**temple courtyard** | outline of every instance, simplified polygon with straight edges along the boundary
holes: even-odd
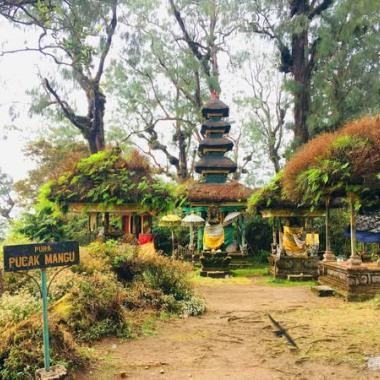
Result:
[[[92,355],[97,358],[92,368],[76,376],[78,380],[127,378],[132,379],[251,379],[263,380],[268,379],[380,379],[380,370],[369,369],[380,355],[380,332],[377,318],[380,302],[378,298],[363,302],[347,302],[341,297],[319,297],[311,291],[312,282],[290,283],[285,280],[275,280],[265,274],[265,269],[235,270],[235,277],[224,279],[194,278],[196,290],[205,298],[208,306],[207,312],[200,317],[190,317],[185,320],[173,319],[156,321],[147,318],[145,337],[133,340],[106,339],[94,345]]]

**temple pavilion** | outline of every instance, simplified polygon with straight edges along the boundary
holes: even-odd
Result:
[[[141,245],[152,240],[152,224],[154,215],[166,211],[171,199],[170,192],[164,183],[157,178],[147,159],[134,149],[125,157],[118,147],[96,153],[77,162],[73,168],[50,184],[50,190],[49,199],[58,204],[64,212],[84,214],[88,215],[88,229],[90,241],[97,237],[117,239],[128,242],[138,241]]]
[[[195,165],[195,170],[200,176],[199,181],[188,188],[188,200],[190,205],[184,211],[188,213],[196,213],[206,220],[213,218],[214,225],[220,223],[223,227],[222,233],[207,242],[205,238],[205,231],[207,227],[198,229],[197,249],[199,253],[206,248],[225,251],[231,256],[240,257],[246,255],[246,245],[244,237],[244,218],[243,213],[246,208],[247,199],[253,191],[236,181],[230,180],[229,176],[237,170],[237,164],[226,155],[233,149],[234,144],[228,137],[231,127],[229,120],[229,107],[214,94],[212,98],[202,109],[202,114],[204,121],[201,126],[200,132],[203,138],[199,143],[198,152],[200,158]]]

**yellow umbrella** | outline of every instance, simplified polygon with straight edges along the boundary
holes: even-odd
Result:
[[[164,216],[160,219],[159,225],[165,227],[173,227],[181,224],[181,218],[177,215],[173,214],[169,214]]]

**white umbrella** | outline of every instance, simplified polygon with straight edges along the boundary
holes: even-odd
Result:
[[[182,219],[182,225],[191,227],[190,228],[190,246],[193,253],[192,256],[192,261],[194,261],[194,248],[193,250],[194,242],[194,229],[193,231],[194,226],[199,226],[204,224],[205,220],[201,217],[195,214],[189,214]]]
[[[223,224],[226,225],[230,223],[241,215],[241,212],[235,212],[237,211],[233,212],[232,212],[228,214],[227,215],[224,219]]]
[[[205,220],[201,217],[195,214],[189,214],[182,219],[182,225],[189,226],[200,225],[204,224]]]

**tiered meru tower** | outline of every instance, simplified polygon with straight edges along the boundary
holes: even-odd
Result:
[[[225,157],[225,153],[232,150],[233,146],[233,142],[227,137],[231,127],[229,123],[226,119],[229,115],[229,107],[218,99],[212,99],[202,110],[202,116],[206,119],[201,128],[201,134],[204,139],[200,142],[198,150],[201,158],[195,165],[195,171],[202,175],[201,183],[226,183],[228,174],[236,171],[237,167],[235,163],[230,159]]]
[[[232,150],[234,144],[228,137],[231,127],[228,118],[230,108],[215,96],[203,107],[202,112],[204,119],[200,131],[203,138],[198,147],[200,158],[195,165],[195,171],[201,175],[200,180],[188,187],[188,199],[191,205],[183,211],[188,212],[194,212],[199,214],[206,220],[211,206],[219,210],[224,228],[224,245],[220,248],[230,253],[235,252],[238,256],[245,255],[244,226],[244,219],[242,215],[230,223],[224,221],[227,215],[229,219],[239,212],[243,213],[247,205],[247,200],[253,191],[236,181],[229,180],[229,175],[237,171],[237,164],[225,155]],[[198,243],[197,248],[200,253],[203,249],[203,229],[198,229]]]

